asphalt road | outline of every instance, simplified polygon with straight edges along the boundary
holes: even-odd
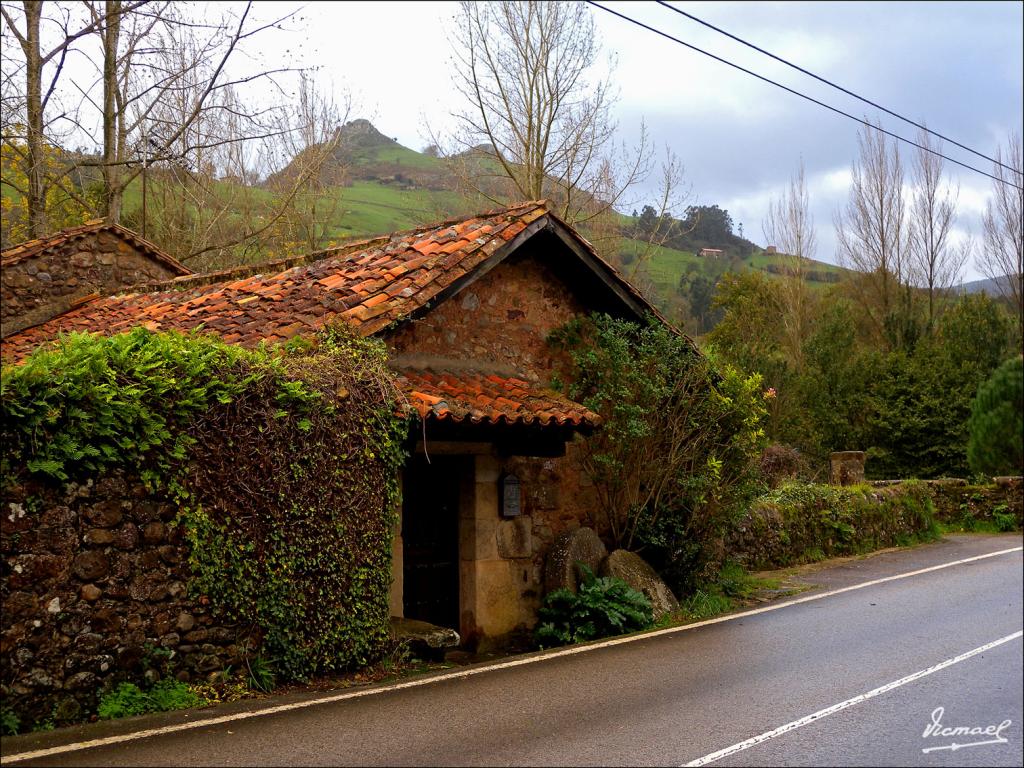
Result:
[[[423,685],[19,762],[32,765],[684,765],[975,651],[973,655],[711,763],[715,765],[1022,765],[1022,697],[1022,555],[1017,551],[691,629],[460,677],[452,676]],[[958,537],[938,544],[847,563],[805,577],[831,590],[1021,545],[1020,536]],[[998,727],[1005,742],[953,749],[947,747],[992,737],[967,735],[922,737],[941,706],[938,720],[945,729]],[[107,732],[92,727],[67,735],[3,741],[5,756],[74,738],[94,738]]]

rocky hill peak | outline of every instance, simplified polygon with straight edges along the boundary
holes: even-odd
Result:
[[[341,139],[341,143],[350,148],[367,148],[398,144],[395,140],[380,133],[369,120],[360,118],[348,122],[337,129]]]

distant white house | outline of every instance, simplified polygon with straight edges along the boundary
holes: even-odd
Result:
[[[705,257],[720,258],[724,255],[724,251],[720,249],[706,248],[702,248],[699,253],[699,256]]]

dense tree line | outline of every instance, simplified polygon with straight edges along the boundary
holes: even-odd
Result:
[[[913,345],[887,349],[872,340],[870,320],[849,285],[837,286],[813,301],[809,311],[806,337],[800,342],[800,366],[788,347],[781,318],[784,308],[778,282],[754,272],[723,279],[714,303],[725,315],[708,337],[710,344],[741,369],[759,372],[777,395],[771,402],[767,430],[772,440],[799,448],[815,467],[824,468],[828,453],[837,450],[869,450],[868,473],[875,478],[959,476],[970,475],[967,459],[968,420],[976,390],[1002,362],[1020,348],[1020,333],[1004,303],[981,294],[964,296],[950,302],[932,332],[917,339]]]
[[[639,212],[633,210],[633,221],[629,231],[630,236],[647,236],[659,229],[664,233],[659,243],[664,246],[684,251],[697,252],[704,248],[713,248],[725,251],[727,255],[744,258],[750,255],[756,247],[754,243],[735,233],[733,220],[729,212],[716,205],[691,205],[686,208],[681,218],[666,216],[650,205],[644,205]]]

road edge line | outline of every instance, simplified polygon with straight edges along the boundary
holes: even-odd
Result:
[[[901,678],[796,720],[684,764],[683,768],[700,767],[738,753],[809,724],[816,722],[828,716],[915,681],[1001,645],[1024,636],[1024,631],[1018,631]]]
[[[145,730],[7,755],[0,755],[0,765],[8,764],[146,738],[280,713],[453,680],[464,679],[481,674],[583,653],[624,644],[687,631],[724,622],[753,616],[923,574],[1024,550],[1024,546],[1017,546],[870,581],[736,613],[732,613],[688,624],[603,640],[495,663],[382,686],[330,695],[303,701]]]

